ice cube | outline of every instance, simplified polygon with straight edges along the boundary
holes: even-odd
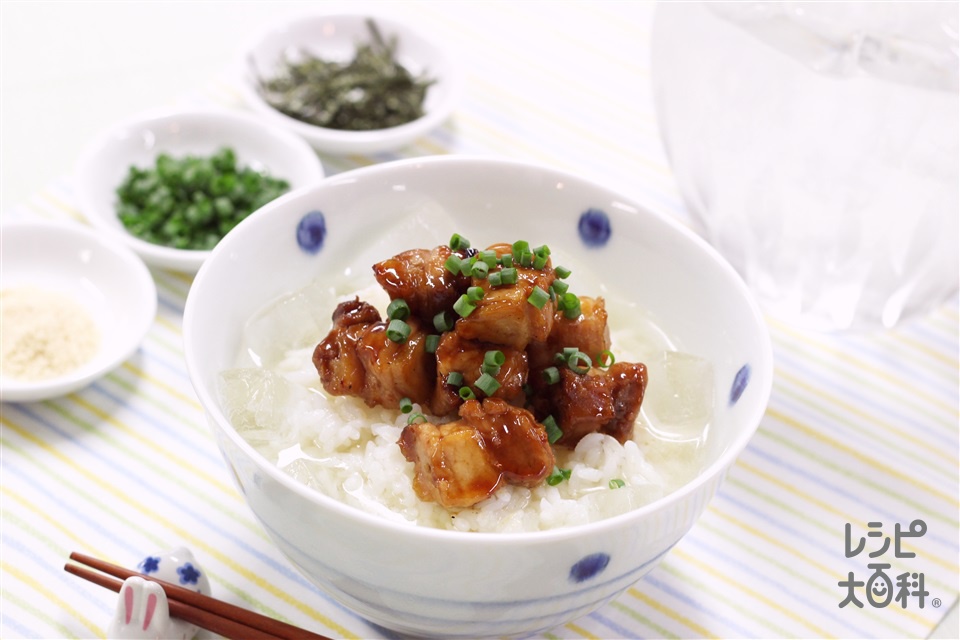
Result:
[[[648,383],[643,404],[643,411],[652,429],[662,437],[677,440],[700,439],[712,420],[714,409],[714,375],[711,363],[699,357],[682,352],[664,351],[659,357],[648,361]]]

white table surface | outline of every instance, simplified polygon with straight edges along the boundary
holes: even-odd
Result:
[[[312,8],[336,9],[348,6],[339,3],[305,2],[10,2],[3,0],[0,11],[0,212],[24,211],[23,203],[37,202],[38,194],[58,192],[85,144],[98,131],[137,112],[196,95],[217,101],[230,92],[227,71],[236,61],[240,45],[268,21]],[[622,48],[622,55],[638,55],[639,77],[648,81],[644,47],[653,9],[643,2],[603,6],[596,19],[586,19],[578,26],[547,21],[540,42],[533,32],[527,50],[534,64],[550,64],[542,49],[563,41],[551,37],[551,31],[577,32],[599,49],[606,46],[604,31],[622,10],[630,28],[637,28],[637,45]],[[656,176],[649,191],[683,215],[662,151],[656,148],[655,131],[650,130],[649,87],[643,86],[636,96],[622,96],[623,104],[638,104],[645,112],[636,131],[623,131],[627,145],[638,139],[647,146],[619,172],[609,172],[614,188],[627,183],[627,175],[648,171]],[[363,5],[415,21],[420,10],[436,18],[456,14],[458,9],[425,3],[367,3]],[[536,26],[536,13],[551,11],[551,3],[540,3],[515,11],[496,3],[490,3],[489,11],[522,16]],[[543,161],[544,146],[538,147],[534,123],[528,140],[512,154]],[[930,637],[959,638],[956,606]],[[0,607],[5,620],[22,614],[21,605],[4,598]],[[5,573],[0,576],[5,593],[22,585]],[[483,130],[469,121],[462,126],[467,135]],[[464,11],[478,12],[482,3],[464,2]],[[11,638],[30,625],[5,627]],[[503,118],[521,117],[512,107],[503,111]],[[8,559],[16,555],[6,547],[2,553]],[[468,50],[467,60],[483,53]],[[5,519],[4,528],[18,527]],[[467,41],[463,46],[478,46],[478,42]]]

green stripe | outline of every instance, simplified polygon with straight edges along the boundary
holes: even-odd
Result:
[[[52,617],[47,610],[39,609],[27,600],[20,598],[14,590],[8,589],[0,589],[0,600],[6,603],[14,604],[20,609],[31,614],[52,628],[57,630],[58,637],[65,638],[85,638],[90,637],[88,631],[79,632],[75,629],[65,626],[56,617]],[[10,576],[6,576],[3,584],[9,584]],[[63,617],[58,610],[54,611],[58,617]],[[105,634],[101,631],[98,637],[103,638]],[[72,621],[82,624],[79,620],[74,618]],[[87,630],[86,625],[82,627]]]

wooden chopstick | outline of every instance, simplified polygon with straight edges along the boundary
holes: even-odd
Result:
[[[227,603],[162,580],[80,553],[72,552],[69,558],[78,564],[67,563],[64,568],[68,572],[119,593],[123,580],[134,575],[159,584],[167,595],[171,615],[228,638],[240,640],[297,640],[301,639],[320,640],[331,640],[326,637]]]

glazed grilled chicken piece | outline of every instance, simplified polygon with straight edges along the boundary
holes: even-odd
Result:
[[[560,381],[549,387],[549,398],[553,415],[563,433],[557,444],[572,447],[587,433],[600,432],[612,436],[622,443],[632,436],[633,429],[642,401],[647,381],[647,369],[642,363],[614,363],[607,371],[592,367],[585,375],[576,374],[568,368],[560,368]]]
[[[609,329],[607,324],[608,318],[603,297],[596,298],[579,296],[581,312],[578,317],[571,319],[566,317],[563,311],[556,311],[550,335],[546,342],[530,343],[528,350],[531,368],[539,371],[546,367],[553,366],[555,354],[568,347],[575,347],[590,356],[595,365],[600,354],[611,347]]]
[[[555,459],[544,429],[527,410],[514,407],[499,399],[489,398],[483,401],[469,400],[460,407],[460,420],[440,425],[423,422],[405,427],[398,443],[405,458],[415,465],[414,489],[421,499],[436,502],[447,508],[469,507],[489,497],[503,481],[530,487],[541,483],[553,469]]]
[[[399,344],[387,336],[387,323],[380,321],[379,313],[370,305],[355,299],[339,304],[333,315],[334,326],[325,339],[314,349],[313,360],[325,389],[331,394],[360,396],[369,406],[379,405],[389,408],[399,408],[400,399],[406,397],[415,403],[428,404],[432,398],[436,373],[434,357],[426,351],[426,333],[420,329],[420,321],[411,317],[407,321],[411,329],[409,337]]]
[[[481,375],[485,354],[492,350],[500,350],[504,355],[504,362],[495,378],[500,385],[492,397],[500,398],[513,405],[522,406],[526,398],[524,390],[528,374],[527,356],[524,351],[487,343],[482,343],[463,339],[457,330],[443,334],[436,349],[437,369],[436,384],[432,406],[432,413],[441,416],[455,411],[462,401],[458,393],[459,387],[447,384],[448,375],[453,372],[460,373],[463,377],[463,385],[469,385],[478,398],[484,394],[473,385]]]
[[[366,373],[365,368],[357,352],[357,345],[362,334],[370,325],[381,322],[380,313],[372,305],[355,298],[339,304],[332,315],[333,327],[326,337],[315,348],[312,359],[325,390],[332,395],[360,395],[365,387]]]
[[[444,245],[431,249],[415,249],[406,251],[374,265],[373,270],[376,279],[392,300],[400,298],[406,301],[413,314],[429,325],[436,314],[442,311],[449,310],[459,297],[470,285],[470,277],[459,274],[455,275],[445,268],[445,262],[451,255],[456,254],[462,258],[466,256],[467,251],[455,251]]]
[[[463,338],[507,346],[517,349],[525,349],[530,342],[547,340],[552,328],[556,306],[554,301],[548,301],[540,310],[527,301],[536,286],[548,293],[555,278],[555,274],[549,259],[543,269],[526,268],[516,265],[519,281],[514,285],[491,286],[488,279],[473,278],[472,285],[484,288],[484,297],[477,302],[475,310],[468,316],[457,321],[457,329]],[[512,246],[508,244],[496,244],[488,248],[496,252],[498,257],[512,252]]]

